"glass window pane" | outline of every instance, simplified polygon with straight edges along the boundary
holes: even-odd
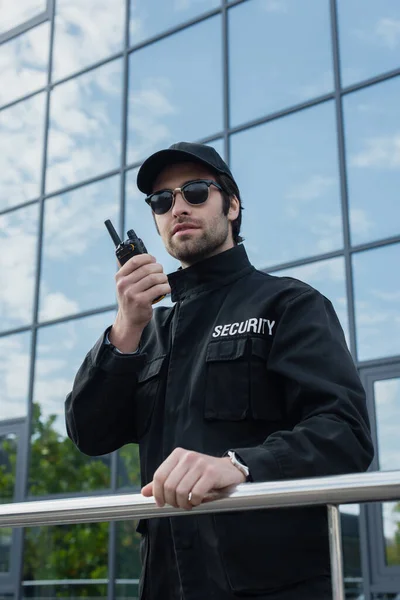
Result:
[[[148,38],[167,30],[172,27],[195,17],[200,14],[217,7],[221,4],[221,0],[198,0],[194,2],[185,0],[164,0],[161,2],[158,0],[130,0],[130,45],[134,45]]]
[[[100,600],[107,600],[108,596],[107,591],[107,583],[88,583],[90,582],[80,583],[77,581],[72,581],[68,583],[63,583],[57,584],[57,582],[50,581],[47,585],[42,582],[36,585],[32,585],[27,582],[22,582],[22,592],[21,596],[22,600],[51,600],[56,599],[60,600],[83,598],[86,600],[90,600],[93,598]],[[75,556],[78,563],[78,551]],[[130,600],[136,600],[134,597]],[[70,570],[74,572],[75,569]],[[9,600],[7,597],[5,600]]]
[[[46,10],[47,0],[24,0],[17,2],[13,0],[3,0],[0,4],[0,34],[1,34],[17,26],[38,15]]]
[[[0,575],[10,572],[11,562],[12,535],[12,528],[6,527],[0,529]],[[0,600],[2,600],[2,595],[0,591]]]
[[[39,206],[36,204],[10,212],[0,216],[0,256],[7,259],[0,262],[0,310],[2,317],[0,321],[0,329],[4,331],[31,323],[33,318],[33,306],[36,260],[37,235]]]
[[[323,104],[231,136],[231,168],[240,189],[244,207],[242,232],[247,241],[246,247],[253,263],[258,269],[296,259],[334,250],[342,247],[342,226],[338,172],[334,107],[333,103],[328,102]]]
[[[139,489],[135,490],[139,493],[141,484],[140,471],[139,448],[137,444],[127,444],[118,451],[118,487],[122,488],[131,487],[135,487]]]
[[[44,132],[45,94],[40,94],[32,98],[0,111],[0,210],[39,197],[42,174],[42,163]]]
[[[399,54],[400,48],[400,3],[396,0],[351,0],[338,0],[338,12],[342,73],[342,84],[346,86],[396,68],[400,66]]]
[[[50,320],[115,303],[115,282],[114,277],[117,267],[114,246],[104,225],[105,219],[111,219],[116,227],[119,217],[119,175],[72,191],[61,196],[47,199],[45,203],[44,227],[39,320]]]
[[[119,59],[58,86],[52,92],[51,103],[46,186],[48,192],[73,184],[119,167],[121,148],[122,62]]]
[[[108,545],[109,523],[86,523],[47,527],[25,528],[23,571],[25,598],[44,598],[107,597],[106,581],[98,581],[94,583],[87,582],[78,583],[79,579],[86,579],[103,580],[107,578],[108,568]],[[57,586],[57,580],[75,580],[70,583]],[[26,583],[37,581],[39,585],[26,586]],[[47,579],[51,587],[44,584]]]
[[[108,0],[86,0],[82,2],[78,0],[57,0],[56,7],[52,80],[57,80],[67,76],[122,50],[124,31],[124,0],[114,0],[110,11],[110,4]]]
[[[360,542],[360,506],[356,505],[344,505],[340,506],[342,537],[344,580],[346,598],[356,600],[361,600],[363,591],[363,584],[361,563]]]
[[[139,597],[138,586],[138,580],[132,580],[132,583],[120,583],[116,582],[115,589],[115,600],[127,600],[128,598],[134,600]]]
[[[384,82],[344,97],[344,107],[351,230],[352,243],[356,244],[400,234],[400,206],[398,192],[400,185],[400,104],[398,100],[400,96],[400,77]]]
[[[114,320],[114,311],[39,329],[38,335],[34,393],[34,403],[31,446],[31,457],[29,475],[30,495],[39,495],[97,490],[110,487],[110,455],[91,458],[78,451],[66,434],[64,411],[64,403],[66,396],[71,390],[75,375],[85,356],[107,326],[111,325]]]
[[[359,360],[366,360],[400,354],[400,319],[399,312],[400,290],[400,245],[398,244],[364,252],[353,254],[354,281],[355,295],[357,344]]]
[[[9,41],[0,45],[0,68],[2,83],[0,90],[0,105],[4,105],[13,100],[45,86],[47,82],[47,69],[49,53],[49,40],[50,28],[49,23],[44,23]]]
[[[400,378],[374,381],[374,391],[379,463],[380,470],[391,470],[400,468],[400,445],[398,431],[398,424],[400,420]],[[385,503],[381,505],[385,543],[385,559],[388,566],[400,565],[400,503]]]
[[[29,383],[30,353],[31,333],[26,332],[0,338],[0,378],[1,382],[0,391],[0,421],[10,419],[24,417],[27,415],[27,407]]]
[[[220,131],[223,125],[222,108],[222,57],[221,20],[219,16],[207,20],[151,45],[132,53],[130,59],[128,133],[128,162],[136,162],[147,157],[152,152],[179,140],[188,141],[205,138]]]
[[[229,10],[230,118],[233,126],[241,123],[333,91],[329,4],[328,0],[287,0],[283,2],[274,2],[262,0],[254,0],[250,2],[245,2]]]
[[[120,521],[116,523],[117,548],[116,555],[116,579],[124,579],[139,580],[141,569],[140,553],[139,549],[141,536],[136,531],[137,521],[132,520],[128,521]]]
[[[124,234],[129,229],[133,228],[138,236],[142,239],[149,253],[153,255],[160,264],[163,265],[165,274],[176,271],[180,264],[177,260],[167,253],[161,238],[157,232],[150,208],[144,201],[145,195],[140,192],[136,185],[137,169],[128,172],[126,178],[126,201],[125,227]]]
[[[345,333],[346,338],[348,343],[348,323],[347,302],[344,258],[335,258],[305,265],[286,269],[271,273],[273,276],[293,277],[307,283],[319,291],[331,301],[334,307]]]

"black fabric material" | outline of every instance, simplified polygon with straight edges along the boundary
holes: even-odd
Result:
[[[90,455],[106,454],[128,443],[139,443],[142,485],[150,482],[156,469],[177,446],[219,457],[231,448],[249,468],[252,481],[268,481],[366,471],[372,459],[373,452],[364,392],[331,303],[313,288],[295,279],[274,277],[256,270],[249,263],[244,247],[239,246],[169,276],[175,306],[156,308],[142,336],[139,355],[120,356],[103,344],[104,333],[85,359],[65,404],[68,435],[83,452]],[[148,520],[145,534],[147,546],[142,598],[180,600],[255,598],[262,600],[329,599],[329,562],[326,508],[314,507],[191,516]]]
[[[142,165],[139,170],[137,178],[137,187],[144,193],[148,195],[153,192],[152,187],[155,180],[164,167],[172,164],[184,162],[197,162],[221,174],[225,174],[234,182],[233,176],[228,166],[214,148],[203,144],[184,142],[179,142],[172,145],[167,149],[159,151],[150,156]]]

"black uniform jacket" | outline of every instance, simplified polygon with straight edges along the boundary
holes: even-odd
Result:
[[[276,277],[257,271],[249,262],[242,244],[169,276],[174,307],[158,307],[143,333],[138,355],[120,355],[101,337],[82,364],[66,402],[67,433],[81,451],[91,456],[109,453],[128,443],[139,443],[142,485],[152,480],[155,470],[177,446],[220,457],[231,448],[247,464],[254,482],[366,471],[373,455],[364,391],[349,353],[340,324],[330,302],[313,288],[295,279]],[[144,535],[143,598],[228,599],[239,597],[280,598],[278,591],[310,578],[329,575],[326,507],[311,507],[142,520],[139,529]]]

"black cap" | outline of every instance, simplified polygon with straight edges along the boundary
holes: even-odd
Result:
[[[226,174],[233,182],[234,179],[228,166],[214,148],[203,144],[184,142],[180,142],[172,145],[168,148],[157,152],[150,156],[142,165],[139,170],[137,178],[137,185],[140,191],[148,195],[152,192],[152,187],[156,178],[163,168],[174,163],[185,162],[198,162],[208,167],[221,174]]]

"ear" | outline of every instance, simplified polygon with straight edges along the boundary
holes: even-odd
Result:
[[[230,202],[230,207],[228,213],[228,219],[232,222],[236,220],[239,214],[240,210],[240,203],[237,197],[235,195],[231,197]]]

